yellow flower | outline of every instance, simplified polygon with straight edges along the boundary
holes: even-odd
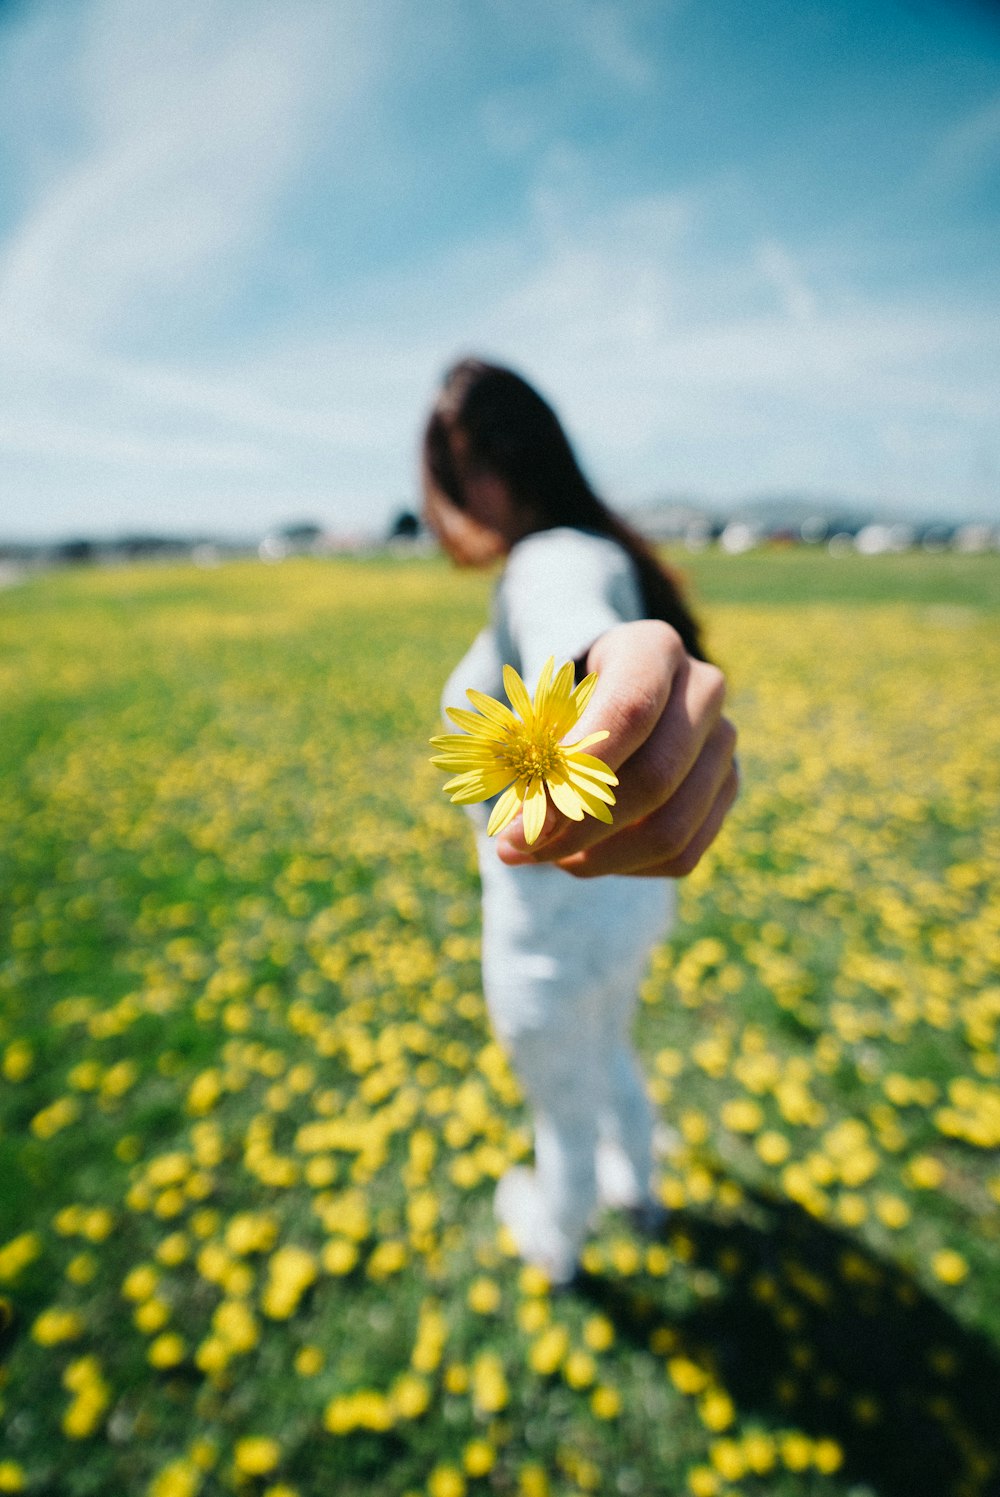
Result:
[[[805,1470],[812,1461],[814,1446],[812,1441],[799,1431],[790,1431],[782,1436],[779,1443],[781,1459],[788,1470],[799,1472]]]
[[[533,703],[519,674],[509,665],[503,666],[504,685],[514,711],[484,694],[469,689],[467,696],[480,715],[464,709],[447,708],[448,716],[464,733],[440,735],[430,741],[438,752],[431,761],[436,767],[456,773],[444,786],[453,803],[468,804],[499,796],[486,828],[491,837],[504,830],[522,807],[525,839],[530,846],[537,840],[545,820],[548,794],[557,809],[574,821],[582,821],[586,813],[610,825],[612,818],[608,807],[616,803],[611,787],[619,782],[608,766],[583,750],[610,736],[606,730],[593,733],[570,745],[562,741],[582,716],[597,683],[597,674],[588,675],[574,690],[572,663],[563,665],[553,680],[554,658],[550,657],[541,673]]]
[[[766,1431],[752,1429],[745,1434],[741,1442],[748,1469],[756,1475],[768,1474],[774,1467],[777,1457],[775,1438]]]
[[[276,1440],[263,1436],[247,1436],[237,1442],[234,1453],[234,1458],[237,1471],[245,1475],[263,1475],[269,1473],[279,1462],[281,1451],[280,1446]]]
[[[956,1251],[949,1249],[943,1249],[933,1254],[931,1261],[932,1270],[938,1279],[949,1285],[955,1285],[961,1282],[968,1274],[968,1265],[964,1257]]]
[[[529,1363],[533,1371],[542,1376],[552,1376],[563,1363],[569,1351],[569,1333],[563,1325],[551,1325],[533,1343],[529,1352]]]
[[[183,1361],[186,1353],[186,1346],[182,1337],[177,1333],[169,1332],[159,1336],[151,1343],[147,1354],[149,1362],[155,1367],[161,1369],[173,1368]]]
[[[540,1464],[532,1463],[520,1467],[519,1475],[519,1492],[522,1497],[548,1497],[550,1488],[545,1470]]]
[[[447,1465],[438,1465],[431,1473],[428,1479],[427,1488],[430,1497],[463,1497],[467,1489],[466,1483],[463,1475],[456,1467]]]
[[[747,1467],[745,1456],[740,1444],[733,1439],[728,1438],[712,1442],[708,1452],[713,1467],[726,1481],[736,1481],[745,1475]]]
[[[198,1470],[187,1461],[177,1460],[164,1467],[155,1478],[148,1489],[148,1497],[195,1497],[201,1483]]]
[[[467,1296],[467,1301],[471,1309],[480,1314],[486,1315],[495,1312],[499,1307],[501,1300],[501,1295],[499,1287],[496,1281],[486,1276],[479,1276],[471,1283]]]
[[[325,1357],[321,1348],[313,1345],[306,1345],[301,1348],[295,1358],[294,1364],[296,1372],[303,1377],[312,1377],[321,1372],[325,1364]]]
[[[34,1340],[39,1344],[46,1347],[55,1345],[61,1342],[75,1340],[84,1332],[84,1319],[78,1312],[52,1307],[40,1313],[33,1324],[31,1333]]]
[[[133,1322],[140,1331],[147,1334],[153,1334],[162,1329],[169,1319],[169,1305],[164,1301],[154,1297],[139,1305],[133,1315]]]
[[[12,1282],[28,1264],[41,1254],[41,1243],[37,1233],[25,1233],[0,1247],[0,1282]]]
[[[583,1328],[583,1338],[586,1344],[591,1350],[598,1352],[608,1350],[614,1341],[614,1328],[612,1322],[604,1315],[596,1314],[587,1318]]]
[[[473,1402],[477,1411],[481,1413],[497,1413],[505,1407],[509,1399],[509,1392],[502,1364],[498,1356],[490,1352],[482,1352],[477,1359],[472,1368]]]
[[[475,1439],[466,1445],[463,1454],[463,1462],[466,1472],[470,1475],[476,1477],[485,1475],[494,1467],[496,1460],[496,1450],[487,1440]]]
[[[152,1297],[159,1282],[159,1274],[152,1265],[143,1263],[138,1265],[129,1272],[122,1284],[121,1291],[123,1296],[138,1303],[145,1301]]]
[[[249,1306],[241,1299],[223,1299],[215,1309],[212,1318],[212,1330],[232,1352],[241,1353],[251,1350],[258,1342],[260,1333],[258,1324]]]
[[[621,1409],[621,1399],[617,1390],[608,1385],[600,1385],[593,1392],[590,1402],[591,1409],[597,1419],[608,1420],[617,1417]]]
[[[735,1411],[730,1397],[722,1389],[710,1388],[699,1404],[699,1413],[702,1423],[709,1429],[715,1432],[719,1432],[730,1427],[734,1421]]]
[[[335,1237],[325,1244],[321,1254],[321,1261],[325,1270],[332,1275],[342,1276],[350,1272],[358,1262],[359,1252],[356,1244],[345,1239]]]
[[[396,1379],[390,1392],[390,1400],[394,1413],[399,1417],[406,1419],[418,1419],[430,1405],[431,1393],[430,1387],[424,1379],[411,1372],[405,1372]]]
[[[828,1438],[817,1440],[814,1448],[813,1457],[813,1462],[817,1470],[824,1474],[831,1474],[839,1469],[843,1462],[843,1452],[840,1446],[835,1440]]]
[[[566,1381],[572,1388],[580,1389],[591,1386],[595,1380],[597,1371],[596,1363],[590,1353],[577,1349],[569,1353],[563,1365],[563,1375]]]

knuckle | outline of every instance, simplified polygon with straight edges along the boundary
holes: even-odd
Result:
[[[628,786],[631,801],[641,815],[643,810],[652,811],[663,805],[668,798],[677,778],[677,768],[668,754],[662,752],[656,755],[643,755],[630,769]]]
[[[664,620],[656,619],[647,622],[659,647],[673,657],[678,658],[686,654],[680,636],[675,628]]]
[[[727,757],[732,757],[735,753],[739,735],[736,726],[727,718],[722,718],[719,724],[718,730]]]
[[[688,855],[690,847],[690,836],[686,829],[678,828],[672,830],[671,834],[661,839],[660,846],[663,856],[668,862],[676,863]]]
[[[678,877],[684,877],[691,873],[701,860],[701,850],[689,848],[677,856],[669,860],[673,874]]]
[[[719,667],[711,663],[699,662],[699,674],[701,678],[702,688],[709,703],[720,711],[725,700],[726,692],[726,677]]]
[[[649,735],[659,715],[660,706],[655,691],[636,682],[627,698],[622,700],[617,706],[618,730],[626,741],[644,742]]]
[[[691,842],[693,830],[688,817],[683,817],[675,806],[668,806],[646,823],[646,841],[655,851],[658,860],[670,862],[683,854]]]

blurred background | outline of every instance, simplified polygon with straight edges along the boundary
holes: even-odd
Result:
[[[40,545],[164,538],[349,546],[390,532],[417,503],[415,450],[421,420],[442,369],[457,355],[477,351],[520,368],[554,399],[600,489],[660,530],[814,524],[827,536],[879,522],[885,544],[934,525],[941,537],[1000,516],[1000,12],[977,0],[673,0],[511,0],[339,3],[251,0],[8,0],[0,5],[0,537],[9,555]]]

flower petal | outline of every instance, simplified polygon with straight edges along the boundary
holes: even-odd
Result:
[[[533,705],[533,714],[536,720],[541,719],[546,715],[548,702],[550,694],[550,686],[554,665],[554,657],[550,656],[543,666],[535,690]]]
[[[531,701],[523,681],[518,673],[508,664],[504,664],[503,669],[503,677],[505,690],[512,705],[524,723],[530,725],[533,720],[533,713]]]
[[[446,715],[464,732],[473,736],[494,741],[502,740],[508,731],[506,726],[492,721],[466,709],[445,707]]]
[[[498,800],[491,813],[487,827],[487,834],[494,837],[505,828],[513,820],[521,806],[521,794],[519,785],[515,783],[510,786]]]
[[[619,784],[618,777],[605,762],[589,754],[577,752],[571,749],[564,750],[567,764],[575,767],[594,778],[603,780],[610,784]]]
[[[547,717],[550,730],[557,741],[563,737],[574,725],[576,718],[572,704],[574,669],[572,662],[567,662],[560,669],[551,687],[547,702]]]
[[[563,745],[567,752],[583,749],[605,740],[610,736],[609,730],[598,730],[571,744]]]
[[[577,784],[574,787],[588,813],[597,819],[607,824],[613,824],[612,816],[606,805],[592,793]]]
[[[430,740],[431,746],[449,756],[464,754],[480,759],[487,757],[497,759],[502,756],[495,743],[473,738],[466,734],[452,734],[450,735],[440,735]]]
[[[544,784],[540,777],[536,776],[529,782],[524,799],[524,812],[523,816],[525,841],[530,846],[536,841],[542,830],[547,812],[547,799]]]
[[[597,684],[598,676],[596,672],[592,672],[575,688],[572,698],[575,713],[574,722],[580,718],[590,701]]]
[[[549,777],[546,781],[548,792],[557,809],[572,820],[577,821],[583,820],[585,812],[583,802],[577,790],[567,781]]]
[[[486,770],[494,767],[499,768],[503,766],[503,760],[494,755],[452,751],[432,756],[430,761],[434,766],[447,772],[460,772],[464,770]]]
[[[575,771],[571,767],[568,773],[568,777],[571,784],[581,795],[598,799],[610,805],[615,804],[616,798],[614,794],[606,784],[595,779],[590,779],[583,773]]]
[[[491,798],[505,788],[510,782],[510,771],[502,770],[489,773],[475,771],[459,775],[445,783],[443,788],[450,796],[454,803],[467,804]]]
[[[466,692],[466,696],[483,716],[500,726],[508,728],[515,728],[519,725],[516,717],[506,705],[485,694],[470,688]]]

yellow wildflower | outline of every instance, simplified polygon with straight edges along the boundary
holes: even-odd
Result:
[[[394,1412],[400,1417],[406,1419],[415,1419],[420,1417],[430,1405],[431,1392],[429,1384],[422,1378],[413,1373],[402,1373],[395,1381],[390,1392],[390,1399]]]
[[[621,1411],[621,1399],[617,1390],[609,1385],[600,1385],[593,1392],[590,1402],[591,1409],[596,1418],[608,1420],[615,1418]]]
[[[147,1356],[151,1365],[159,1369],[167,1369],[175,1367],[183,1361],[186,1354],[186,1346],[182,1336],[173,1332],[167,1332],[157,1337],[150,1345]]]
[[[276,1440],[265,1436],[249,1436],[237,1441],[234,1453],[234,1460],[237,1471],[245,1475],[263,1475],[273,1470],[280,1458],[280,1446]]]
[[[428,1479],[427,1488],[430,1497],[463,1497],[467,1489],[466,1483],[462,1474],[456,1467],[447,1465],[438,1465],[431,1473]]]
[[[42,1346],[52,1346],[64,1341],[76,1340],[84,1331],[84,1319],[78,1312],[57,1307],[51,1307],[39,1314],[32,1327],[31,1333],[34,1340]]]
[[[491,1314],[498,1309],[501,1301],[501,1295],[499,1287],[495,1280],[486,1276],[479,1276],[471,1283],[467,1296],[467,1301],[471,1309],[480,1314]]]
[[[955,1250],[943,1249],[933,1254],[931,1261],[932,1271],[941,1282],[950,1285],[955,1285],[961,1282],[968,1274],[968,1266],[964,1257]]]
[[[178,1460],[170,1463],[159,1472],[148,1489],[148,1497],[195,1497],[201,1484],[200,1474],[196,1468],[186,1460]]]
[[[526,843],[533,844],[541,832],[547,809],[546,790],[556,808],[573,821],[582,821],[586,813],[610,825],[612,818],[608,808],[616,802],[611,787],[619,782],[607,764],[583,751],[610,736],[606,730],[593,733],[570,745],[562,741],[582,716],[598,682],[594,673],[573,689],[573,664],[565,663],[553,679],[554,658],[550,657],[540,675],[533,702],[520,676],[509,664],[504,666],[504,685],[513,710],[483,694],[469,689],[467,696],[480,715],[465,709],[447,708],[448,716],[464,733],[440,735],[430,741],[438,752],[431,761],[438,768],[457,772],[443,786],[453,803],[469,804],[500,795],[486,827],[490,836],[502,831],[522,808]]]
[[[41,1254],[41,1242],[37,1233],[30,1232],[13,1239],[0,1247],[0,1282],[12,1282],[28,1264]]]
[[[529,1353],[529,1363],[533,1371],[542,1376],[551,1376],[560,1368],[569,1350],[569,1333],[563,1325],[553,1325],[545,1330],[533,1343]]]
[[[476,1409],[482,1413],[497,1413],[506,1406],[509,1398],[509,1392],[502,1364],[498,1356],[490,1352],[483,1352],[477,1357],[472,1370],[473,1402]]]
[[[583,1328],[583,1338],[586,1344],[591,1350],[600,1352],[608,1349],[614,1343],[614,1328],[612,1322],[604,1315],[596,1314],[587,1318]]]
[[[311,1377],[317,1375],[323,1368],[325,1364],[325,1356],[321,1348],[314,1345],[307,1345],[302,1347],[296,1355],[294,1363],[296,1372],[303,1377]]]
[[[463,1453],[463,1462],[466,1472],[473,1477],[486,1475],[493,1467],[496,1461],[496,1450],[487,1440],[477,1439],[467,1444]]]
[[[575,1348],[566,1358],[563,1365],[563,1376],[571,1388],[580,1389],[590,1386],[596,1380],[597,1368],[593,1356],[588,1352]]]

